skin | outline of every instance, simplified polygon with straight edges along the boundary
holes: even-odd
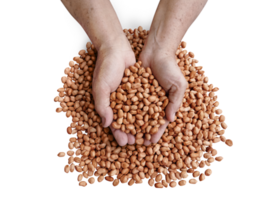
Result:
[[[115,12],[109,0],[61,0],[67,9],[83,28],[91,40],[98,52],[98,56],[94,73],[93,84],[93,95],[95,102],[95,108],[102,119],[102,125],[105,127],[110,127],[116,140],[120,146],[128,144],[134,144],[135,140],[134,136],[114,129],[110,126],[113,121],[113,112],[110,106],[110,93],[115,91],[121,82],[122,77],[125,69],[136,62],[135,57],[130,45],[123,32],[121,25]],[[152,136],[151,141],[145,140],[145,145],[158,142],[165,130],[169,122],[174,121],[175,115],[181,104],[184,93],[187,87],[187,83],[176,62],[175,53],[182,38],[188,29],[197,17],[205,5],[208,0],[161,0],[155,14],[146,43],[139,58],[142,62],[144,67],[150,67],[154,75],[164,89],[167,93],[169,99],[169,103],[165,111],[166,117],[166,123],[160,127],[158,133]]]
[[[167,93],[169,98],[169,103],[165,111],[166,117],[166,123],[160,127],[156,134],[152,136],[151,141],[145,141],[145,145],[151,144],[149,142],[156,143],[160,139],[170,121],[174,121],[175,113],[179,108],[182,102],[183,97],[187,86],[187,83],[180,69],[177,64],[175,57],[175,53],[172,52],[171,55],[164,50],[160,49],[156,50],[149,49],[146,47],[142,52],[139,59],[142,60],[144,67],[150,67],[154,75],[164,89]],[[158,43],[154,46],[159,45]],[[149,40],[148,39],[147,44]]]
[[[62,2],[67,9],[70,13],[79,23],[83,28],[95,46],[97,50],[104,49],[110,47],[114,44],[124,46],[129,45],[129,43],[125,37],[123,33],[121,25],[113,8],[109,0],[62,0]]]
[[[94,73],[93,84],[93,95],[95,102],[95,108],[98,113],[102,118],[103,126],[106,127],[112,123],[113,119],[113,112],[110,106],[110,93],[116,90],[120,83],[123,76],[124,71],[126,67],[128,67],[132,65],[136,62],[134,54],[131,49],[129,45],[128,48],[122,47],[124,48],[114,47],[109,47],[109,49],[99,51]],[[119,130],[117,130],[110,126],[112,132],[118,143],[122,146],[128,143],[133,144],[135,143],[135,139],[133,135],[124,133]]]

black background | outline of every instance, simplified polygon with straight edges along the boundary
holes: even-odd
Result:
[[[231,22],[229,18],[232,14],[232,8],[227,6],[220,2],[215,2],[211,1],[198,20],[190,30],[186,37],[188,49],[195,51],[195,55],[200,59],[200,63],[204,64],[206,71],[210,76],[210,80],[220,87],[219,99],[221,100],[221,105],[224,109],[224,112],[227,116],[227,121],[230,125],[232,120],[236,117],[230,108],[233,100],[229,96],[231,89],[227,83],[231,81],[231,73],[227,71],[229,67],[232,67],[228,61],[232,54],[226,49],[230,44],[229,36],[232,32],[231,26]],[[78,50],[84,48],[88,38],[80,27],[63,8],[58,1],[54,6],[56,6],[53,22],[55,25],[52,31],[53,38],[55,38],[51,51],[56,54],[53,64],[53,71],[51,75],[52,85],[51,96],[56,94],[56,87],[60,85],[60,76],[68,62],[73,56],[77,55]],[[224,194],[231,192],[234,179],[235,166],[235,149],[229,150],[222,144],[217,146],[220,154],[225,154],[225,160],[221,165],[213,164],[214,175],[203,184],[200,184],[196,187],[187,187],[184,189],[177,189],[177,195],[192,192],[197,195],[203,194],[205,198],[209,197],[208,191],[215,192],[215,194]],[[54,129],[53,151],[51,155],[55,157],[52,162],[57,164],[52,166],[54,175],[52,183],[59,189],[65,189],[75,191],[77,189],[76,174],[67,176],[63,174],[63,166],[66,160],[59,160],[54,156],[58,150],[67,149],[67,140],[65,128],[69,123],[65,120],[64,115],[59,116],[53,115],[52,125]],[[113,0],[112,2],[117,12],[123,28],[135,28],[141,25],[148,30],[158,1],[144,1],[144,8],[141,1]],[[111,185],[104,183],[105,184],[99,185],[85,189],[90,191],[102,188],[109,190],[111,189]],[[134,187],[132,191],[141,191],[139,190],[151,191],[145,182],[143,187]],[[226,134],[236,140],[234,136],[234,130],[229,125],[229,130]],[[51,104],[51,113],[54,113],[54,108]],[[127,186],[120,186],[122,188],[127,190]]]

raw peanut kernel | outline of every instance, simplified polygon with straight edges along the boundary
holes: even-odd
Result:
[[[228,139],[225,141],[226,145],[227,145],[231,147],[233,144],[232,140]]]
[[[152,135],[158,132],[158,127],[153,127],[152,129],[151,127],[150,134]]]
[[[66,157],[66,151],[64,150],[59,150],[57,154],[56,155],[57,158],[60,159],[65,159]]]
[[[124,116],[123,111],[124,110],[120,109],[118,111],[118,117],[121,118]]]
[[[148,99],[149,102],[154,102],[156,100],[156,96],[149,96]],[[158,83],[157,82],[157,84],[158,84]]]
[[[134,125],[130,124],[126,125],[127,130],[131,131],[132,130],[134,129]]]
[[[136,121],[138,126],[143,126],[144,125],[144,121],[142,119],[144,118],[140,115],[136,115],[137,118],[143,118]]]
[[[121,128],[121,124],[116,123],[118,122],[113,122],[112,125],[113,128],[116,129],[120,129]]]
[[[117,120],[117,124],[121,125],[123,121],[123,118],[118,118]]]
[[[222,162],[223,158],[222,156],[219,156],[215,158],[215,160],[220,162],[221,160]]]
[[[117,99],[121,100],[122,102],[123,98],[123,95],[121,93],[117,93],[116,95]]]
[[[161,125],[165,124],[165,120],[164,119],[160,119],[159,122],[160,126]]]

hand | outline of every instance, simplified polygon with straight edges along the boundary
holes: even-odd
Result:
[[[135,138],[132,134],[127,134],[119,130],[114,129],[110,125],[113,120],[113,112],[110,106],[110,93],[115,91],[118,87],[121,82],[124,72],[125,68],[129,67],[130,65],[134,65],[135,61],[135,56],[127,40],[119,45],[113,45],[110,47],[103,47],[98,50],[98,56],[94,72],[93,79],[93,95],[95,104],[95,108],[98,113],[102,119],[102,125],[107,128],[109,125],[117,142],[121,146],[128,144],[135,144]]]
[[[155,143],[160,139],[166,128],[169,123],[174,121],[175,115],[181,105],[184,94],[187,87],[187,82],[184,77],[180,69],[177,64],[175,56],[175,52],[168,52],[168,50],[154,47],[156,45],[151,45],[151,47],[146,44],[139,58],[142,62],[143,67],[150,67],[153,74],[165,91],[167,92],[169,100],[169,104],[167,106],[165,111],[166,123],[160,127],[157,133],[152,136],[151,141],[145,141],[145,145],[149,145],[150,142]]]

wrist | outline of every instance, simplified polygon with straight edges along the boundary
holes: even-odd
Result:
[[[156,36],[155,34],[150,34],[147,39],[144,47],[144,51],[143,51],[145,55],[146,56],[150,58],[155,58],[160,57],[158,58],[173,57],[173,58],[175,57],[175,53],[177,49],[178,45],[178,42],[172,42],[168,43],[164,41],[160,41]],[[175,44],[172,44],[173,43]]]
[[[121,25],[113,8],[109,0],[95,0],[97,1],[89,0],[82,0],[80,1],[69,1],[67,5],[71,11],[71,13],[84,29],[94,46],[98,50],[105,46],[109,47],[121,40],[124,41],[125,37]]]
[[[148,42],[150,46],[153,46],[155,52],[155,49],[159,50],[161,49],[165,51],[171,55],[171,54],[175,54],[176,51],[178,47],[185,32],[183,27],[183,23],[181,19],[181,16],[179,16],[178,12],[175,12],[175,5],[176,1],[162,0],[161,0],[156,12],[152,23],[151,26],[148,38]]]
[[[150,31],[149,38],[153,38],[152,39],[158,48],[162,48],[166,49],[171,52],[171,51],[175,52],[183,37],[186,32],[190,26],[199,14],[207,1],[208,0],[187,0],[189,1],[181,0],[161,0],[158,7],[153,20]]]
[[[120,33],[122,34],[113,34],[103,35],[99,37],[101,38],[94,37],[96,38],[92,40],[92,42],[97,50],[98,51],[114,49],[118,50],[118,49],[122,50],[127,49],[131,49],[131,48],[128,41],[123,32]]]

